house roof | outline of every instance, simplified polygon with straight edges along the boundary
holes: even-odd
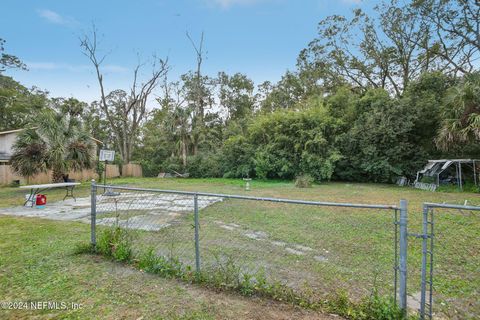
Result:
[[[6,131],[0,132],[0,135],[5,135],[7,134],[20,132],[26,129],[24,128],[20,129],[18,129]],[[89,137],[98,144],[102,144],[103,146],[103,142],[93,137]],[[33,127],[32,129],[37,129],[37,127]],[[0,158],[1,160],[1,156]]]
[[[103,145],[103,142],[93,137],[90,137],[92,140],[99,144]]]
[[[20,132],[26,129],[14,129],[16,130],[12,130],[0,132],[0,135],[3,135],[13,133]]]

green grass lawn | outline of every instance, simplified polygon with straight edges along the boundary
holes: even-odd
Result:
[[[293,318],[314,319],[329,319],[331,317],[258,298],[245,298],[238,295],[217,292],[180,282],[174,279],[167,279],[144,273],[127,266],[109,261],[99,256],[75,254],[76,244],[88,242],[89,236],[89,226],[81,223],[61,222],[29,218],[7,217],[0,217],[0,300],[16,302],[23,301],[42,301],[73,303],[82,305],[78,310],[0,310],[0,319],[143,319],[202,319],[289,319]]]
[[[385,295],[391,294],[393,281],[393,216],[391,211],[323,208],[307,206],[236,200],[226,200],[201,210],[200,240],[202,256],[202,268],[209,269],[227,266],[231,262],[243,272],[265,272],[267,276],[303,292],[308,291],[318,298],[335,291],[344,290],[353,298],[369,295],[375,287]],[[296,189],[290,181],[253,181],[251,191],[244,191],[244,181],[223,179],[187,179],[128,178],[111,180],[112,184],[138,187],[210,192],[309,200],[397,205],[401,198],[409,201],[409,232],[421,232],[421,203],[426,202],[443,202],[461,204],[466,200],[473,205],[480,205],[479,194],[454,192],[429,192],[415,189],[376,184],[326,183],[305,189]],[[479,215],[468,212],[454,214],[450,211],[437,214],[435,270],[435,309],[450,317],[479,315],[478,290],[480,286],[480,248],[478,231],[480,227]],[[154,247],[158,253],[176,255],[191,264],[194,256],[192,214],[184,214],[174,226],[157,232],[134,232],[136,251]],[[21,224],[24,231],[42,224],[54,224],[51,236],[73,244],[71,237],[67,240],[61,237],[62,231],[65,238],[70,229],[79,234],[78,240],[88,241],[88,226],[72,223],[58,223],[35,220],[2,218],[2,226],[7,229],[9,224]],[[420,279],[421,241],[410,237],[409,242],[409,294],[419,292]],[[68,245],[59,246],[44,238],[37,243],[26,241],[28,250],[40,255],[46,252],[66,255]],[[0,206],[4,207],[21,204],[25,191],[13,188],[0,188]],[[91,257],[68,255],[68,259],[79,260],[75,267],[88,270],[95,259]],[[33,294],[25,288],[6,285],[11,291],[9,299],[19,295],[26,299]],[[49,201],[63,199],[63,190],[47,191]],[[108,306],[108,293],[93,295],[97,301],[103,301],[111,313],[116,311]],[[89,196],[88,183],[76,189],[76,196]],[[18,261],[11,267],[16,270],[29,263],[17,256]],[[219,310],[206,310],[207,314],[219,317]],[[58,274],[50,276],[57,281],[66,281]],[[57,286],[48,293],[61,295]],[[56,261],[54,257],[42,259],[45,263]],[[187,312],[200,312],[196,305]],[[125,309],[135,309],[132,305],[126,303]],[[78,283],[71,284],[73,292]],[[101,264],[113,265],[102,260]]]

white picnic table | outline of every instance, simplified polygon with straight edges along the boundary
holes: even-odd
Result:
[[[44,191],[49,189],[65,187],[66,189],[66,194],[63,200],[64,200],[68,197],[72,197],[76,202],[76,199],[73,194],[73,190],[76,185],[81,185],[77,182],[63,182],[61,183],[42,184],[32,185],[20,186],[21,189],[30,189],[30,194],[24,204],[25,205],[30,202],[32,207],[33,207],[37,194]]]

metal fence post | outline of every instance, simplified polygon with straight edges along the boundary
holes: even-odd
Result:
[[[399,270],[400,274],[399,283],[399,306],[403,311],[406,315],[407,305],[407,243],[407,218],[408,214],[407,209],[407,200],[403,199],[400,202],[400,219],[399,223],[400,227],[399,252]]]
[[[422,257],[421,280],[421,292],[420,311],[419,309],[420,315],[420,319],[425,319],[426,295],[426,280],[427,258],[427,251],[428,229],[428,214],[429,208],[427,204],[423,204],[423,219],[422,242]]]
[[[198,201],[198,196],[196,193],[194,196],[194,212],[195,232],[195,252],[196,272],[199,273],[200,271],[200,257],[199,236],[199,222]]]
[[[96,245],[96,196],[97,188],[96,183],[94,179],[92,179],[91,182],[91,244],[94,248]]]

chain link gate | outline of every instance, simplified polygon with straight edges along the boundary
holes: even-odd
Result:
[[[316,297],[321,300],[334,292],[334,288],[345,288],[357,299],[369,294],[370,279],[374,278],[372,286],[378,286],[380,294],[389,294],[398,306],[406,312],[407,302],[407,201],[401,200],[399,206],[311,201],[193,192],[97,185],[92,180],[91,201],[91,244],[97,244],[97,228],[103,229],[114,226],[127,230],[135,240],[134,250],[139,253],[153,247],[155,253],[167,259],[173,259],[182,266],[197,273],[211,276],[221,268],[231,271],[229,263],[234,262],[234,269],[242,279],[259,266],[267,270],[267,277],[297,289],[307,282],[312,286]],[[294,218],[302,215],[302,219]]]
[[[432,203],[423,203],[423,209],[422,234],[417,236],[422,239],[421,297],[419,315],[421,319],[431,319],[435,316],[434,303],[434,291],[437,291],[439,303],[438,312],[452,319],[473,319],[480,314],[480,301],[479,297],[480,279],[480,238],[479,234],[480,226],[480,206],[457,205]],[[445,247],[443,242],[447,243],[454,248]],[[454,235],[461,234],[461,239]],[[437,274],[434,277],[434,269]]]

